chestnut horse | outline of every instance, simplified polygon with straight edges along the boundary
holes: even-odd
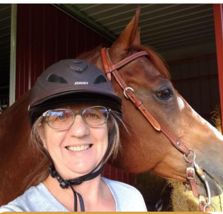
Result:
[[[164,63],[158,55],[149,48],[141,45],[138,26],[139,12],[138,8],[136,14],[119,37],[112,45],[106,55],[110,57],[111,62],[106,63],[105,54],[102,62],[101,52],[99,47],[78,57],[90,61],[102,70],[106,69],[114,87],[117,93],[123,100],[123,120],[128,129],[128,133],[121,125],[120,130],[122,147],[118,157],[112,164],[117,167],[126,171],[134,173],[139,173],[151,170],[158,175],[167,179],[188,182],[187,176],[191,178],[196,175],[196,182],[198,194],[205,195],[219,195],[223,186],[223,172],[222,168],[223,158],[223,138],[215,128],[197,114],[174,88],[171,82],[169,73]],[[0,181],[1,185],[0,190],[0,204],[6,203],[14,198],[25,189],[20,186],[27,174],[31,172],[35,166],[36,162],[41,161],[40,157],[31,153],[28,144],[30,130],[27,115],[27,110],[30,92],[29,91],[24,95],[1,115],[0,120]],[[134,104],[123,95],[123,90],[113,76],[110,76],[115,67],[107,68],[129,57],[139,52],[142,54],[118,67],[116,73],[120,74],[128,88],[125,92],[131,92],[134,96],[138,96],[137,100]],[[136,107],[144,106],[144,111],[149,118],[145,118],[141,112]],[[193,174],[193,168],[198,169],[198,173]],[[202,172],[203,177],[207,180],[202,180],[202,176],[197,175]],[[206,187],[210,188],[210,192],[206,193]],[[187,161],[191,162],[189,167]],[[194,162],[195,158],[196,153],[196,162]]]

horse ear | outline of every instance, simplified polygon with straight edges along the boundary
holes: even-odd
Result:
[[[133,45],[140,45],[141,44],[140,35],[140,28],[138,28],[138,30],[135,36],[133,43]]]
[[[119,37],[112,45],[110,49],[110,52],[111,56],[120,55],[120,53],[126,52],[132,45],[140,45],[140,31],[138,25],[140,12],[140,8],[138,7],[135,15],[126,27]]]

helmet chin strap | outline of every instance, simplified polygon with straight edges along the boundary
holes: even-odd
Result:
[[[78,195],[80,207],[81,211],[85,211],[84,201],[82,197],[79,193],[74,190],[73,185],[80,185],[82,182],[93,179],[94,178],[101,174],[103,170],[105,165],[102,165],[98,170],[94,172],[92,171],[89,173],[83,176],[77,178],[66,180],[63,179],[56,170],[53,164],[51,164],[49,168],[49,172],[52,177],[55,178],[56,178],[60,185],[60,187],[64,189],[70,187],[74,195],[74,211],[78,212],[77,207],[77,197]],[[97,166],[96,169],[98,168]]]

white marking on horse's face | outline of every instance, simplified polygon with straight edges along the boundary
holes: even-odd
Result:
[[[177,97],[178,105],[181,112],[185,107],[185,105],[181,97]]]
[[[220,133],[217,129],[206,120],[202,117],[188,104],[188,105],[192,111],[192,115],[195,116],[199,121],[200,119],[201,124],[202,124],[208,127],[219,139],[220,140],[222,141],[223,139],[223,135],[221,134]]]

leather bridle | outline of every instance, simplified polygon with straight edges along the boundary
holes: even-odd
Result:
[[[179,151],[183,154],[185,160],[188,164],[186,171],[186,175],[189,182],[194,195],[198,199],[200,206],[201,211],[209,211],[211,206],[216,210],[215,206],[211,203],[211,193],[208,181],[202,169],[198,165],[195,160],[196,160],[196,155],[193,149],[188,148],[181,140],[174,135],[166,128],[155,119],[150,112],[144,105],[142,101],[134,94],[134,89],[128,86],[118,72],[118,70],[130,62],[140,57],[144,56],[148,56],[148,53],[145,51],[136,52],[117,63],[113,64],[109,56],[109,48],[102,48],[101,51],[102,62],[104,67],[104,71],[106,74],[108,79],[111,80],[111,73],[114,77],[123,90],[124,95],[126,99],[130,99],[135,106],[144,116],[156,131],[164,134],[170,141],[173,146]],[[198,175],[204,183],[206,187],[207,193],[208,198],[207,198],[205,203],[199,200],[200,196],[197,189],[195,175],[195,170]],[[189,154],[192,154],[193,158],[189,161]]]

